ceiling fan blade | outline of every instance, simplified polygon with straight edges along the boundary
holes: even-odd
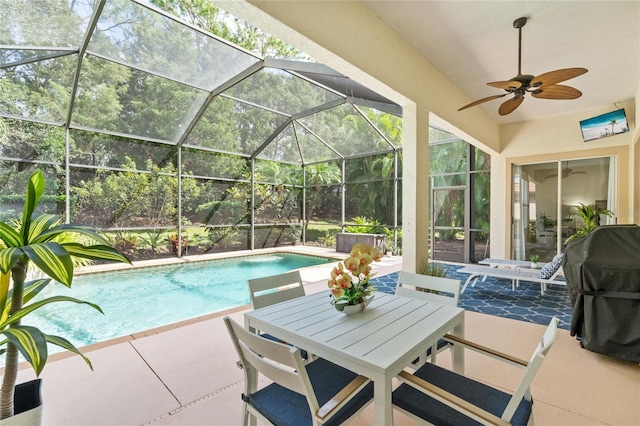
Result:
[[[458,109],[458,111],[460,111],[479,104],[492,100],[506,96],[509,93],[504,93],[506,94],[496,95],[480,99],[473,102]]]
[[[503,116],[508,114],[512,112],[523,102],[524,98],[523,96],[517,96],[503,103],[499,108],[499,114]]]
[[[530,87],[536,87],[549,85],[553,85],[557,83],[571,79],[588,72],[588,70],[584,68],[569,68],[565,69],[561,69],[544,73],[532,79],[530,83]]]
[[[588,174],[588,172],[584,171],[574,171],[571,169],[563,169],[561,179],[565,179],[572,175],[579,174]],[[553,177],[557,177],[559,173],[553,173],[544,177],[543,180],[549,179]]]
[[[578,90],[570,86],[558,85],[551,85],[549,86],[542,86],[531,92],[533,97],[545,99],[564,100],[577,99],[583,94]]]
[[[522,83],[518,81],[512,80],[508,80],[510,81],[500,81],[487,83],[489,86],[510,91],[514,91],[522,86]]]

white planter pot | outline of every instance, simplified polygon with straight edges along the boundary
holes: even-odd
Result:
[[[355,305],[348,305],[336,303],[334,306],[337,310],[347,315],[353,315],[364,312],[367,306],[373,299],[376,295],[371,295],[363,302],[359,304]]]
[[[0,421],[0,426],[38,426],[42,425],[42,414],[43,406],[40,391],[41,379],[38,379],[20,384],[16,386],[15,395],[15,412],[14,416],[8,418]]]

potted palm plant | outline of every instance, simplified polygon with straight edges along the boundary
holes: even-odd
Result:
[[[41,170],[30,176],[21,219],[6,223],[0,222],[0,307],[0,354],[5,354],[5,367],[0,393],[0,418],[3,426],[10,424],[37,424],[41,422],[40,379],[16,386],[19,354],[32,366],[37,376],[42,372],[48,356],[47,345],[51,344],[79,354],[91,368],[91,363],[72,343],[62,337],[46,334],[38,328],[21,323],[33,312],[44,305],[60,302],[69,302],[86,304],[102,313],[96,304],[65,296],[55,296],[40,300],[33,299],[53,280],[70,287],[73,279],[74,263],[77,259],[99,260],[132,263],[127,257],[109,245],[94,227],[64,223],[60,215],[42,214],[34,217],[34,212],[44,191],[44,180]],[[32,264],[49,277],[26,282],[28,269]]]
[[[584,226],[578,229],[576,233],[568,237],[565,241],[566,244],[576,239],[583,238],[600,225],[600,216],[604,215],[609,217],[613,217],[613,211],[606,209],[598,209],[582,203],[579,203],[575,208],[578,213],[570,215],[571,219],[577,216],[583,220]]]

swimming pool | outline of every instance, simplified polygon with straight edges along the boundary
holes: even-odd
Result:
[[[296,269],[336,261],[325,258],[285,253],[274,253],[152,267],[131,269],[114,272],[75,276],[71,289],[57,283],[49,286],[39,295],[38,299],[59,295],[66,295],[95,303],[102,308],[104,315],[87,306],[70,303],[60,303],[42,307],[22,323],[36,326],[48,334],[63,336],[79,347],[139,332],[251,303],[246,283],[248,279],[277,274]],[[55,351],[57,347],[50,346],[50,351]]]

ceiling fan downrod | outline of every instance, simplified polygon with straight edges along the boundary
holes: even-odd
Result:
[[[521,64],[522,36],[522,27],[526,26],[527,21],[527,17],[520,17],[513,22],[513,27],[517,29],[518,29],[519,36],[518,41],[518,76],[522,75],[521,74]]]

